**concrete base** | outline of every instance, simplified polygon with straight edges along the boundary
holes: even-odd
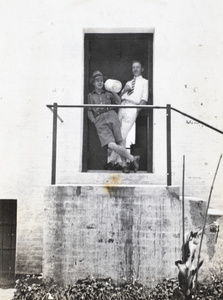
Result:
[[[174,187],[143,185],[132,186],[134,185],[119,186],[114,184],[94,185],[50,186],[45,193],[43,270],[44,276],[49,276],[63,283],[73,283],[76,279],[88,276],[103,277],[110,277],[117,281],[124,279],[136,279],[148,286],[152,287],[165,277],[176,277],[177,271],[174,262],[181,257],[180,251],[181,243],[180,233],[181,229],[181,203],[179,199],[179,187]]]

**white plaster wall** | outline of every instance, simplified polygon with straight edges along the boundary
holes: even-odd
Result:
[[[63,104],[83,103],[83,44],[84,30],[89,30],[113,32],[154,31],[154,105],[164,105],[169,103],[223,130],[222,105],[223,86],[221,82],[223,75],[222,61],[223,39],[221,32],[223,24],[222,14],[223,4],[221,0],[180,0],[114,1],[110,3],[99,0],[86,1],[54,0],[42,1],[10,0],[1,2],[0,17],[0,114],[0,158],[1,166],[0,179],[1,185],[0,198],[14,198],[22,201],[30,199],[30,192],[35,186],[36,198],[42,199],[42,186],[50,184],[52,114],[44,105],[56,102]],[[222,149],[222,136],[199,125],[186,123],[187,119],[173,113],[172,157],[173,163],[173,183],[177,185],[181,184],[182,155],[186,154],[186,194],[207,198],[217,161]],[[65,123],[58,123],[58,183],[71,182],[81,168],[82,130],[82,111],[61,109],[59,113]],[[165,180],[166,157],[165,152],[166,143],[165,130],[165,112],[156,111],[154,121],[154,172]],[[213,195],[213,206],[223,207],[221,203],[223,165],[219,172]],[[39,206],[38,201],[31,205]]]

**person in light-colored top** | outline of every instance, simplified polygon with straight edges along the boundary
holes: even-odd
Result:
[[[125,86],[120,95],[122,100],[121,105],[146,105],[148,101],[148,80],[142,77],[142,74],[144,70],[142,62],[136,60],[132,62],[132,72],[134,76],[132,80],[127,82]],[[118,113],[121,124],[121,130],[123,141],[124,146],[126,146],[126,140],[127,136],[135,122],[139,112],[141,108],[120,108]],[[117,163],[122,164],[120,157],[113,151],[107,161],[113,165],[117,165]],[[130,171],[124,163],[123,170],[124,173],[129,173]]]

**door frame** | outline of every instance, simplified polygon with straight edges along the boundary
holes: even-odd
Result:
[[[90,61],[89,40],[87,36],[91,34],[104,34],[102,33],[119,35],[124,34],[150,34],[152,38],[152,51],[151,53],[152,61],[147,60],[148,66],[148,71],[151,70],[151,74],[148,74],[149,82],[149,96],[148,105],[153,105],[153,62],[154,40],[154,31],[155,33],[154,27],[150,29],[133,29],[132,28],[130,32],[129,29],[125,29],[121,30],[119,29],[111,31],[108,29],[85,29],[83,33],[84,43],[84,99],[83,103],[86,103],[86,100],[88,97],[89,75],[89,65]],[[147,117],[147,173],[153,173],[153,109],[148,110]],[[87,115],[87,111],[85,108],[83,111],[83,131],[82,164],[82,172],[86,172],[90,170],[88,170],[88,161],[89,157],[88,150],[88,129],[89,131],[88,124],[89,124]],[[149,64],[151,65],[149,69]]]

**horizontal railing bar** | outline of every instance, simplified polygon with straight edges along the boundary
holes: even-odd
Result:
[[[101,108],[109,108],[107,107],[116,108],[137,108],[154,109],[166,109],[166,107],[159,106],[145,105],[133,105],[129,106],[125,105],[115,105],[101,104],[95,105],[97,104],[82,104],[78,105],[57,105],[57,108],[94,108],[92,107]],[[50,109],[53,113],[53,105],[46,105],[46,107]],[[62,118],[57,114],[57,117],[60,121],[62,123],[64,122]]]
[[[94,108],[92,107],[97,108],[99,107],[104,108],[137,108],[154,109],[166,109],[166,106],[162,106],[144,105],[125,105],[101,104],[82,104],[78,105],[57,105],[58,108]],[[53,108],[53,105],[45,105],[49,108]]]
[[[166,106],[162,106],[146,105],[123,105],[103,104],[79,104],[77,105],[57,105],[57,108],[132,108],[151,109],[166,109]],[[195,121],[217,132],[223,134],[223,131],[220,130],[198,119],[175,108],[173,107],[171,107],[171,111],[172,110]],[[52,110],[53,106],[54,105],[46,105],[48,108]],[[61,118],[61,122],[63,121]]]
[[[171,107],[172,110],[178,113],[191,119],[211,129],[219,133],[223,134],[223,131],[220,130],[200,120],[194,117],[179,110],[175,108]]]

